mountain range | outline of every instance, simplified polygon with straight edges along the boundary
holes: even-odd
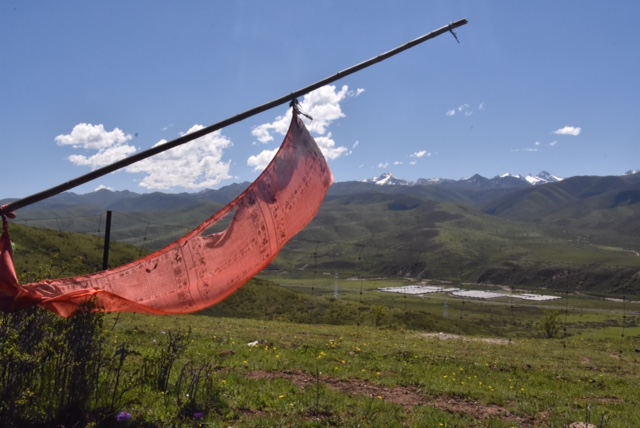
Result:
[[[578,176],[561,179],[545,172],[535,176],[503,175],[489,179],[478,175],[458,180],[420,180],[410,182],[385,174],[370,180],[334,183],[316,219],[286,247],[273,265],[275,270],[301,276],[317,270],[351,276],[365,274],[419,278],[446,278],[463,281],[569,289],[580,286],[583,291],[640,294],[640,172],[631,171],[621,176]],[[250,183],[238,183],[215,190],[175,194],[101,190],[81,195],[67,192],[19,210],[16,222],[30,226],[99,235],[104,228],[104,211],[113,210],[112,239],[152,250],[160,248],[188,232],[242,192]]]
[[[487,187],[492,187],[496,188],[505,187],[513,187],[531,185],[537,185],[561,181],[563,179],[553,175],[545,171],[542,171],[535,176],[530,174],[526,176],[518,175],[513,175],[509,173],[494,177],[490,179],[477,174],[457,180],[437,178],[427,179],[421,178],[415,181],[410,181],[397,178],[390,173],[384,173],[374,178],[362,180],[365,182],[380,185],[439,185],[456,184],[460,186]]]

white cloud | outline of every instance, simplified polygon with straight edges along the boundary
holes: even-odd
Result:
[[[462,114],[466,117],[472,116],[474,112],[473,108],[470,108],[469,104],[465,103],[453,108],[446,111],[446,116],[452,117],[458,114],[458,113]],[[477,112],[485,109],[485,103],[480,103],[477,108]]]
[[[393,165],[401,165],[404,163],[400,161],[395,161],[394,160]]]
[[[410,155],[410,157],[421,158],[425,156],[430,156],[430,153],[427,152],[427,150],[421,150],[419,151],[414,153]]]
[[[247,161],[247,165],[253,167],[255,171],[261,171],[265,169],[278,151],[277,147],[276,149],[270,150],[264,150],[259,154],[254,156],[250,156]]]
[[[378,168],[384,169],[388,168],[389,164],[388,162],[383,162],[385,163],[380,163],[378,164]]]
[[[578,136],[581,132],[581,127],[566,126],[553,132],[555,134],[561,135],[565,135]]]
[[[548,144],[551,146],[555,146],[557,143],[557,141],[553,141]]]
[[[73,128],[70,134],[64,135],[59,135],[55,138],[55,142],[61,146],[70,146],[77,148],[99,150],[125,144],[133,138],[131,135],[125,135],[123,131],[117,128],[109,132],[105,130],[104,125],[95,125],[84,123],[80,123]]]
[[[74,165],[89,166],[94,170],[125,158],[137,151],[136,147],[128,144],[134,137],[117,128],[112,131],[106,131],[103,124],[95,125],[84,123],[80,123],[73,128],[70,134],[62,135],[58,135],[55,139],[56,144],[60,146],[70,146],[75,149],[90,150],[98,150],[96,154],[89,156],[75,154],[67,157]]]
[[[541,143],[537,141],[533,144],[536,146],[539,146]]]
[[[137,173],[142,173],[146,175],[140,182],[140,186],[150,189],[168,189],[180,187],[190,190],[195,190],[213,187],[228,179],[232,178],[230,174],[230,161],[222,161],[224,150],[232,145],[231,141],[222,135],[219,130],[136,163],[126,168],[126,172]],[[187,134],[203,129],[203,125],[195,125],[188,130]],[[157,143],[154,147],[167,143],[163,140]]]
[[[221,135],[221,131],[217,131],[192,141],[133,164],[124,169],[126,172],[146,174],[138,184],[144,188],[164,190],[179,187],[191,190],[213,187],[230,178],[229,171],[231,163],[222,161],[224,150],[232,145],[230,140]],[[69,146],[78,149],[98,151],[92,155],[71,154],[68,158],[74,165],[89,166],[94,170],[125,158],[135,153],[139,149],[127,143],[134,137],[117,128],[110,132],[105,130],[103,125],[80,123],[74,127],[70,134],[57,136],[54,141],[61,146]],[[194,125],[187,133],[203,129],[202,125]],[[154,146],[166,143],[163,139]]]
[[[348,150],[346,154],[345,152],[345,156],[350,156],[355,150],[357,146],[358,148],[359,142],[357,139],[352,146],[351,149]]]
[[[341,108],[341,103],[348,98],[361,95],[365,89],[359,88],[355,91],[349,91],[348,86],[344,85],[338,91],[335,85],[328,85],[315,90],[304,96],[300,104],[300,110],[313,118],[312,121],[302,115],[302,119],[310,132],[314,134],[314,138],[325,157],[332,160],[351,153],[346,147],[337,146],[330,133],[326,130],[333,122],[345,116]],[[252,130],[252,135],[257,138],[258,142],[265,144],[274,140],[274,133],[285,135],[288,129],[293,114],[290,108],[285,115],[279,116],[272,122],[259,125]],[[255,170],[264,169],[268,164],[267,158],[271,159],[275,154],[276,150],[266,150],[257,155],[250,156],[247,161],[248,165],[253,166]],[[356,141],[352,150],[358,145]]]
[[[413,166],[415,166],[417,163],[417,161],[410,161],[409,164]]]
[[[136,152],[137,149],[133,146],[125,145],[121,145],[110,148],[100,149],[96,154],[91,156],[79,155],[71,155],[68,157],[69,161],[76,165],[83,166],[89,166],[93,170],[106,166],[123,159]]]
[[[346,147],[336,147],[336,143],[331,137],[331,133],[328,133],[327,136],[316,137],[315,140],[318,146],[323,154],[327,159],[334,160],[349,152]]]

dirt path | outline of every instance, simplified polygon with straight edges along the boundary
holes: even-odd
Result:
[[[357,379],[339,379],[323,376],[317,378],[311,374],[300,371],[268,372],[261,371],[254,371],[247,376],[252,379],[286,379],[300,389],[312,388],[318,383],[341,393],[356,396],[364,396],[381,399],[410,409],[417,406],[430,406],[454,414],[466,415],[478,420],[498,419],[512,423],[520,427],[532,427],[539,426],[533,417],[526,418],[512,414],[508,409],[495,405],[481,403],[457,397],[435,396],[428,396],[416,388],[399,386],[395,387],[388,387]]]

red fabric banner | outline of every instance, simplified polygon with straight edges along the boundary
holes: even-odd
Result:
[[[36,305],[52,311],[63,317],[71,316],[81,304],[95,297],[98,306],[108,312],[133,312],[164,315],[193,313],[222,302],[270,264],[282,248],[315,217],[334,179],[324,157],[298,115],[294,113],[288,132],[280,149],[265,171],[237,198],[190,233],[167,247],[138,261],[113,269],[81,277],[44,281],[23,286],[19,284],[13,264],[10,239],[6,225],[0,243],[0,310],[13,311]],[[224,232],[206,235],[206,231],[229,215],[233,215],[230,225]]]

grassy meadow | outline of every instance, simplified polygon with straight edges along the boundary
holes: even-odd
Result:
[[[89,313],[64,321],[40,310],[14,314],[0,314],[0,425],[6,427],[88,426],[175,427],[348,427],[365,426],[406,427],[563,427],[579,421],[599,427],[640,426],[640,409],[636,390],[640,353],[640,303],[635,295],[588,294],[577,285],[570,289],[491,285],[463,282],[466,267],[462,262],[450,281],[422,280],[427,284],[516,294],[524,292],[554,295],[560,299],[538,302],[521,300],[512,295],[486,300],[456,297],[442,292],[418,296],[382,292],[379,288],[415,285],[420,281],[369,273],[361,259],[377,255],[355,245],[348,266],[338,269],[346,258],[344,243],[330,247],[297,248],[294,241],[286,260],[276,264],[223,303],[193,316],[161,317]],[[638,258],[613,248],[582,245],[544,246],[550,240],[533,232],[520,236],[521,247],[509,246],[503,238],[515,232],[508,224],[491,232],[463,234],[443,228],[434,247],[448,249],[425,263],[429,269],[447,261],[447,254],[457,254],[455,260],[478,259],[504,251],[507,260],[521,254],[532,263],[557,258],[559,264],[569,260],[568,251],[601,264],[611,253],[634,269]],[[11,233],[16,246],[16,266],[22,281],[95,271],[102,253],[99,239],[58,232],[14,226]],[[141,249],[114,245],[113,259],[117,265],[141,256]],[[404,259],[413,252],[408,235],[405,248],[371,248]],[[40,265],[46,254],[55,255],[50,264]]]
[[[510,324],[510,306],[467,301],[463,316],[450,300],[449,319],[437,325],[445,331],[403,328],[395,317],[376,318],[377,305],[371,305],[354,324],[297,323],[252,318],[232,318],[204,314],[170,318],[121,315],[109,334],[113,345],[125,342],[145,355],[166,339],[168,332],[189,331],[189,343],[176,368],[184,364],[209,365],[213,391],[209,397],[195,400],[195,408],[202,408],[207,416],[188,422],[205,426],[330,426],[559,427],[580,421],[608,427],[626,427],[640,425],[640,411],[635,387],[639,364],[636,350],[640,328],[631,325],[631,309],[623,316],[619,302],[607,302],[603,308],[589,299],[573,298],[568,313],[557,303],[560,316],[557,337],[544,338],[542,323],[551,308],[514,308],[517,326],[497,328],[498,334],[492,335],[492,318],[499,324]],[[172,408],[164,393],[141,389],[121,404],[136,420],[163,425]],[[278,286],[253,284],[246,295],[260,296],[260,289]],[[383,307],[383,311],[404,310],[402,300]],[[329,297],[315,296],[319,305],[340,303]],[[415,313],[414,302],[407,303],[407,313]],[[340,311],[350,312],[346,301]],[[260,308],[255,308],[256,318],[260,318]],[[470,334],[456,334],[466,329]]]

